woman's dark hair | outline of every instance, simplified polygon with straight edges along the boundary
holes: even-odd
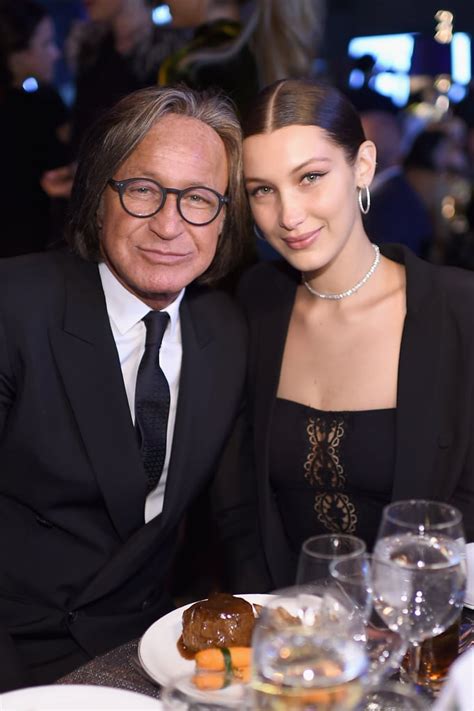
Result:
[[[280,128],[295,125],[316,126],[325,130],[331,140],[343,149],[350,163],[354,162],[360,146],[364,141],[365,137],[359,115],[349,100],[337,89],[328,85],[303,79],[284,79],[270,85],[261,91],[248,114],[243,121],[243,138],[258,134],[271,132]]]
[[[11,54],[27,49],[34,33],[38,25],[48,14],[47,10],[40,4],[32,0],[0,0],[0,87],[10,86],[13,78],[9,68],[9,58]]]
[[[102,261],[100,228],[97,219],[103,193],[110,179],[156,123],[169,114],[194,118],[206,124],[216,132],[223,142],[227,157],[229,173],[227,193],[230,199],[214,259],[208,270],[199,279],[199,283],[214,285],[240,264],[245,255],[247,235],[246,222],[248,211],[242,180],[242,140],[240,124],[229,100],[219,95],[194,91],[185,87],[149,87],[128,95],[102,116],[91,128],[81,147],[70,204],[70,218],[68,228],[68,240],[80,256],[89,261]]]

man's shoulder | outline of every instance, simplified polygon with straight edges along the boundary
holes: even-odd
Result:
[[[0,292],[3,296],[8,295],[22,294],[36,302],[41,299],[43,295],[54,291],[63,284],[66,274],[73,275],[89,271],[95,267],[67,249],[60,249],[46,252],[26,255],[0,260]]]
[[[279,294],[284,295],[294,290],[299,280],[299,273],[295,270],[282,259],[263,261],[253,266],[244,273],[240,281],[238,289],[238,297],[239,301],[245,303],[249,301],[257,302],[272,301]]]
[[[217,321],[225,321],[229,319],[232,321],[238,322],[242,320],[242,316],[240,308],[235,299],[226,292],[220,289],[196,285],[193,284],[187,288],[184,301],[200,315],[205,315],[206,319],[213,319]]]

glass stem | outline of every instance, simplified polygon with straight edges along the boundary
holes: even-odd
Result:
[[[409,648],[409,658],[408,671],[409,677],[412,682],[416,684],[418,680],[420,670],[421,656],[421,643],[417,641],[412,641]]]

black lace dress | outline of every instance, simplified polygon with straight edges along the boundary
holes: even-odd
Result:
[[[370,551],[375,540],[383,506],[390,502],[393,479],[395,448],[395,409],[342,412],[321,411],[284,399],[277,399],[273,418],[270,448],[270,477],[288,539],[295,554],[299,552],[302,542],[312,535],[334,532],[352,534],[365,540]]]

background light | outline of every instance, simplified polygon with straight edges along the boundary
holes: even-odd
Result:
[[[39,87],[37,80],[33,77],[29,77],[23,81],[22,87],[25,92],[32,93],[37,91]]]
[[[171,13],[169,8],[167,4],[162,4],[155,8],[152,13],[152,19],[155,25],[162,25],[170,23],[172,19]]]

